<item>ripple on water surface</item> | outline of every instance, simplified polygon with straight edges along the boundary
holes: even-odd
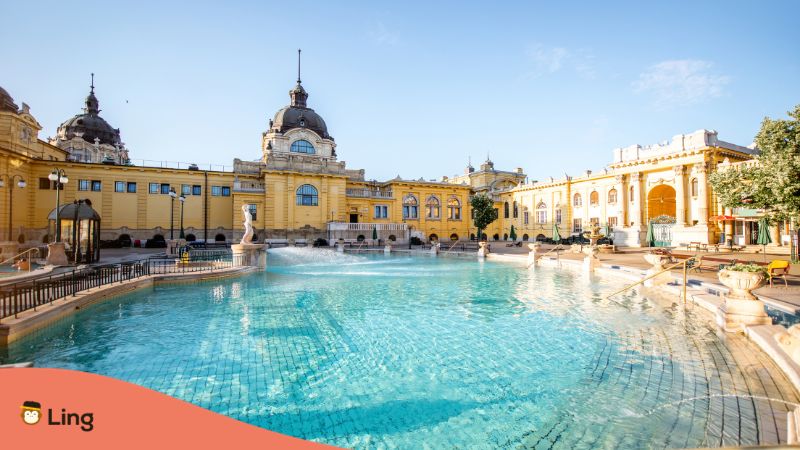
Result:
[[[786,424],[772,419],[773,410],[786,411],[787,404],[746,397],[768,392],[796,403],[796,394],[773,364],[739,337],[720,341],[701,312],[631,294],[609,301],[602,298],[621,282],[547,267],[527,272],[522,266],[454,259],[343,255],[328,251],[289,248],[270,251],[268,271],[238,279],[183,285],[166,285],[116,298],[87,309],[11,346],[3,361],[35,360],[37,366],[70,368],[103,374],[146,386],[255,425],[299,437],[349,447],[445,448],[548,447],[654,448],[735,445],[778,442]]]

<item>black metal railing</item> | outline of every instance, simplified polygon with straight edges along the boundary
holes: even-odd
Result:
[[[173,274],[193,272],[209,272],[234,266],[230,251],[220,254],[192,255],[188,258],[158,256],[147,259],[110,265],[98,265],[50,276],[12,283],[0,286],[0,319],[12,316],[16,317],[21,312],[36,308],[96,287],[118,283],[154,274]]]

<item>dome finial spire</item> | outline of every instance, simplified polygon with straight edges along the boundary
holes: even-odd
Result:
[[[301,49],[298,49],[298,74],[297,83],[300,84],[301,84]]]
[[[93,95],[94,91],[94,73],[91,73],[91,83],[90,85],[91,91],[90,91]]]

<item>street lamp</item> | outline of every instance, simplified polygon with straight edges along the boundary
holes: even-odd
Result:
[[[13,205],[13,193],[14,181],[18,178],[17,184],[19,188],[26,188],[26,183],[22,176],[18,175],[8,175],[9,183],[9,208],[8,231],[8,240],[11,241],[12,239],[12,227]],[[0,176],[0,187],[5,187],[5,182]]]
[[[184,195],[181,195],[179,198],[181,208],[180,217],[180,231],[179,238],[181,239],[185,239],[184,227],[183,223],[184,213],[184,203],[186,199]]]
[[[49,180],[56,183],[56,207],[55,232],[55,242],[60,242],[61,235],[60,230],[60,192],[62,185],[68,183],[68,178],[63,169],[55,168],[48,177]]]
[[[171,199],[171,205],[170,212],[171,210],[170,218],[171,216],[170,236],[170,240],[174,240],[174,201],[177,196],[177,194],[174,189],[175,188],[170,188],[169,193],[169,195]]]

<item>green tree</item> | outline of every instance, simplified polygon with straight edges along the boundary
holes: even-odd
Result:
[[[755,158],[755,164],[742,165],[736,170],[719,170],[709,176],[709,181],[721,204],[728,208],[743,207],[764,209],[768,218],[775,220],[791,220],[800,217],[800,104],[792,111],[788,112],[789,119],[774,120],[767,117],[763,121],[755,140],[760,152]]]
[[[509,236],[512,241],[516,241],[517,237],[517,236],[514,225],[512,223],[510,230]]]
[[[473,221],[478,230],[477,238],[480,242],[484,229],[495,220],[497,219],[497,212],[494,208],[493,200],[485,194],[481,193],[473,196],[470,203],[474,214],[474,218]]]

